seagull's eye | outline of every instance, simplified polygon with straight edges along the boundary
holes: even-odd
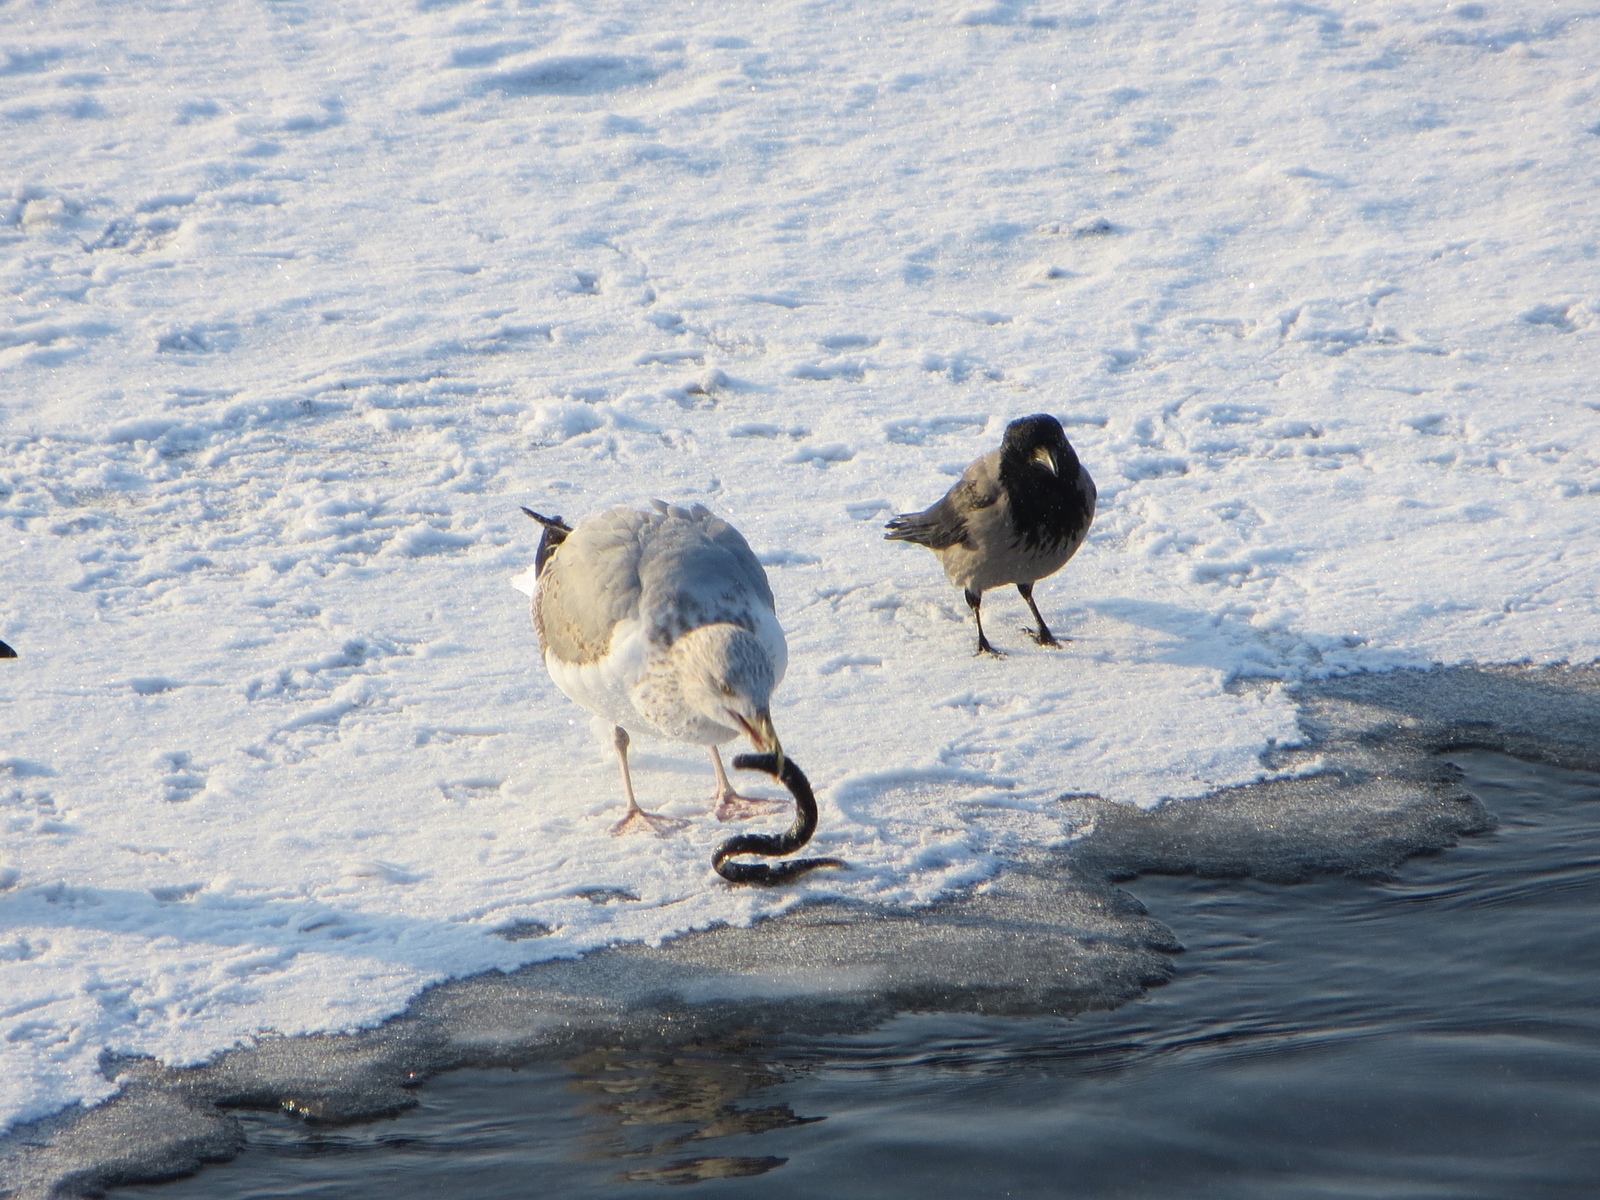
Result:
[[[729,684],[725,683],[720,686],[721,693],[725,696],[730,697],[735,694],[735,689]]]

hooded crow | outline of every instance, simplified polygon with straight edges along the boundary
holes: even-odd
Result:
[[[978,625],[978,653],[998,654],[984,635],[981,622],[982,592],[1014,583],[1038,623],[1031,635],[1039,645],[1058,646],[1032,597],[1033,583],[1058,571],[1082,545],[1094,515],[1097,491],[1055,417],[1038,413],[1009,423],[999,449],[974,460],[944,497],[925,511],[897,516],[887,524],[887,540],[913,541],[937,553],[950,581],[962,589]]]

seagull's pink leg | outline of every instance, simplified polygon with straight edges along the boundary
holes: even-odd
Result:
[[[626,731],[619,725],[614,730],[614,744],[617,751],[628,808],[624,817],[612,827],[610,832],[615,836],[645,828],[649,829],[661,836],[665,836],[687,825],[688,821],[645,812],[636,802],[627,760],[627,751],[630,739]]]

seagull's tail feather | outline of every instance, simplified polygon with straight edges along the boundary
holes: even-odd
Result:
[[[572,527],[568,526],[560,515],[549,517],[541,515],[522,505],[521,510],[524,514],[540,523],[544,527],[558,531],[564,540],[565,534],[572,532]]]
[[[712,864],[717,873],[732,883],[771,886],[789,882],[814,869],[847,866],[841,860],[829,858],[803,859],[774,864],[728,862],[732,856],[744,854],[775,856],[789,854],[803,847],[813,834],[817,821],[817,809],[810,783],[793,759],[785,755],[781,775],[774,754],[740,754],[733,759],[735,769],[760,770],[778,777],[795,798],[797,810],[794,825],[783,835],[741,835],[728,840],[714,854]]]
[[[543,529],[535,560],[535,577],[540,577],[549,559],[572,531],[560,515],[546,517],[522,505],[521,512],[540,523]]]
[[[18,657],[17,652],[1,640],[0,642],[0,658],[14,658]]]

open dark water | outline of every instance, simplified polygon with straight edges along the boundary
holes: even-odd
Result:
[[[393,1120],[346,1129],[318,1129],[278,1115],[243,1114],[251,1145],[238,1159],[177,1183],[117,1189],[118,1200],[265,1200],[276,1197],[484,1198],[650,1196],[664,1187],[704,1197],[957,1197],[1499,1198],[1600,1197],[1600,779],[1478,751],[1453,754],[1470,788],[1500,819],[1499,829],[1434,858],[1413,860],[1390,882],[1333,878],[1287,887],[1242,880],[1143,877],[1127,885],[1186,945],[1175,982],[1117,1010],[1066,1019],[906,1014],[866,1035],[750,1045],[736,1039],[664,1054],[621,1046],[558,1065],[444,1074],[419,1090],[420,1108]]]

